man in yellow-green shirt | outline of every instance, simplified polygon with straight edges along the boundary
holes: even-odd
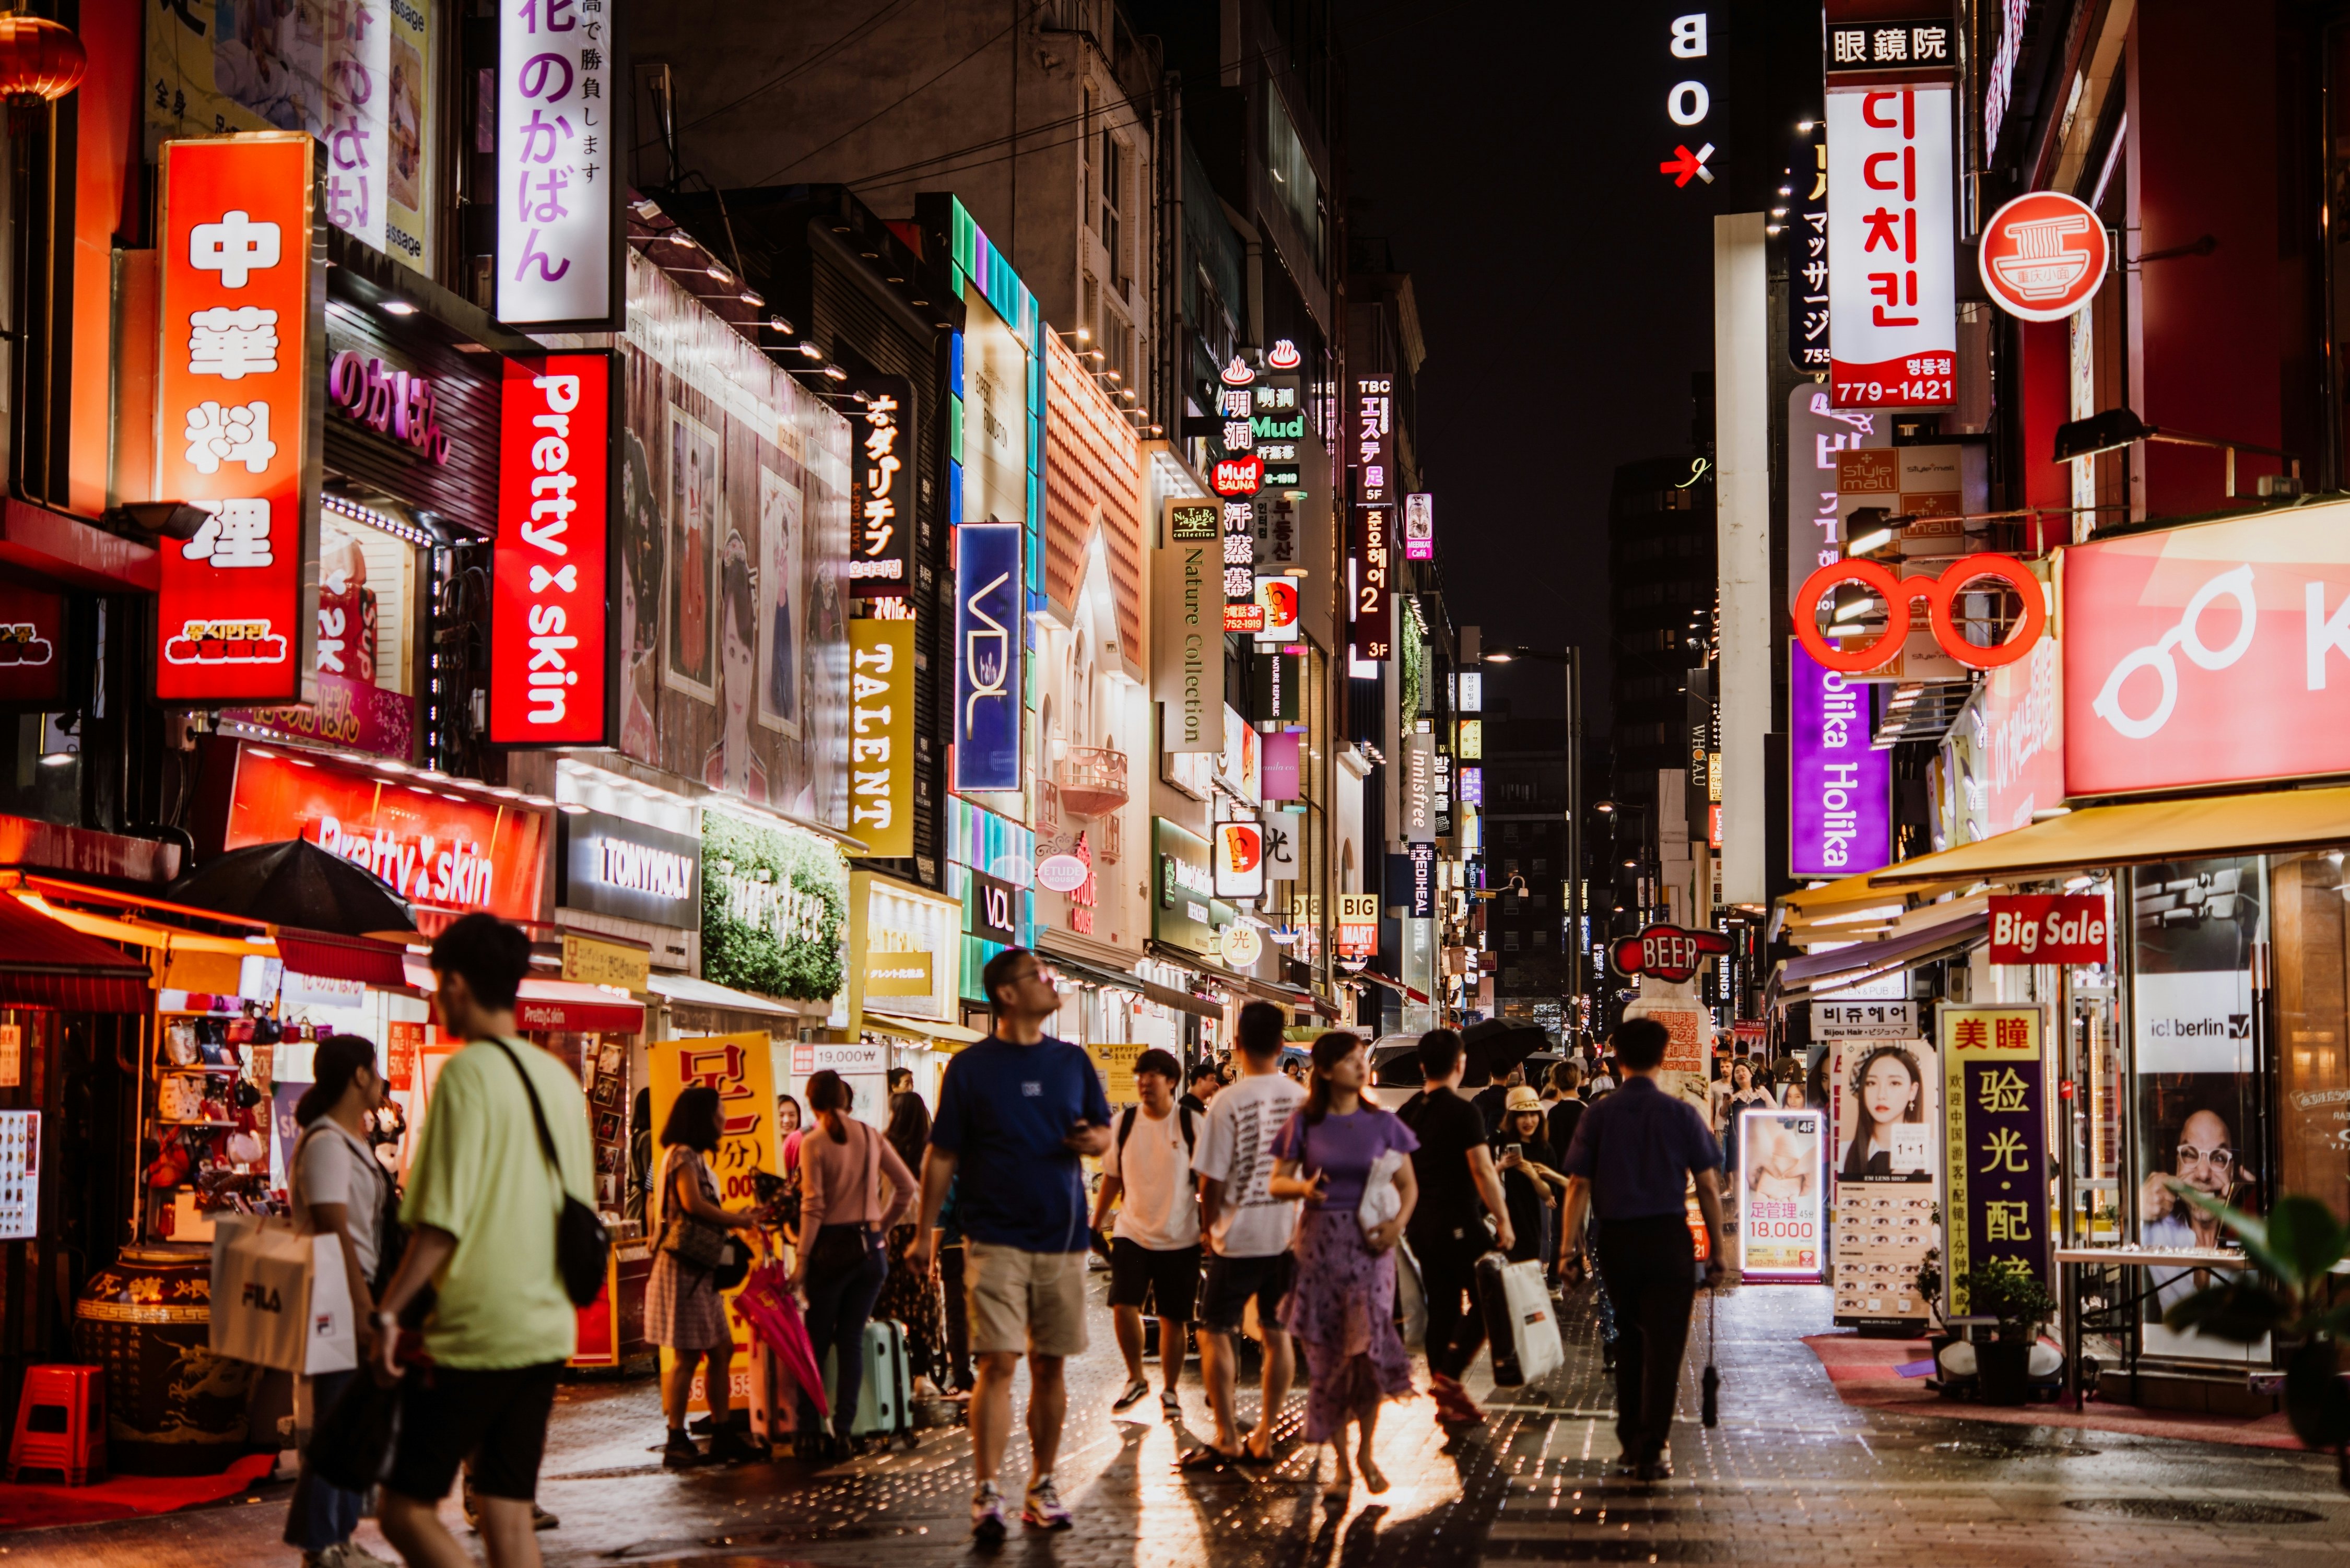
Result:
[[[514,1003],[530,958],[526,935],[489,915],[476,912],[452,923],[432,950],[439,1023],[445,1033],[473,1041],[440,1069],[411,1168],[401,1216],[413,1233],[397,1274],[378,1306],[386,1370],[403,1378],[400,1432],[379,1509],[380,1527],[411,1568],[469,1568],[473,1559],[439,1521],[436,1508],[470,1455],[483,1539],[493,1568],[539,1568],[531,1510],[557,1376],[576,1345],[576,1314],[557,1269],[556,1226],[564,1191],[592,1204],[592,1158],[582,1089],[567,1067],[515,1034]],[[400,1313],[429,1283],[436,1293],[421,1331],[427,1364],[402,1369],[392,1358]],[[545,1118],[561,1173],[549,1168],[532,1112],[533,1092]]]

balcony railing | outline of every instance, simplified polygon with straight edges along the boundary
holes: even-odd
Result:
[[[1057,764],[1057,784],[1063,807],[1072,815],[1097,818],[1122,807],[1128,799],[1128,760],[1124,753],[1105,748],[1071,748]]]

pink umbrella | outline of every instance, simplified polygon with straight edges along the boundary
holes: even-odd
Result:
[[[807,1394],[821,1417],[829,1417],[829,1410],[821,1374],[798,1304],[790,1289],[789,1272],[779,1262],[766,1262],[752,1269],[734,1302],[734,1316],[764,1341],[800,1388]]]

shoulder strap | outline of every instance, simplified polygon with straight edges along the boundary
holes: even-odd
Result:
[[[1190,1106],[1181,1105],[1179,1100],[1177,1108],[1180,1114],[1181,1133],[1187,1154],[1195,1148],[1195,1131],[1194,1114]]]
[[[1136,1119],[1139,1107],[1129,1106],[1121,1114],[1116,1140],[1118,1151],[1123,1160],[1124,1150]]]
[[[566,1195],[561,1170],[539,1100],[526,1069],[510,1046],[501,1040],[492,1038],[487,1041],[504,1054],[521,1078],[532,1110],[536,1131],[543,1156],[553,1176],[558,1197]]]

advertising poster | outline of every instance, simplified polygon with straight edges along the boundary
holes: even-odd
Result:
[[[1830,1158],[1835,1182],[1835,1242],[1834,1277],[1835,1322],[1846,1326],[1923,1324],[1930,1305],[1917,1287],[1917,1274],[1935,1240],[1940,1077],[1935,1050],[1922,1039],[1890,1037],[1908,1032],[1895,1026],[1872,1038],[1843,1039],[1836,1044],[1830,1081],[1835,1133]],[[1814,1003],[1815,1011],[1829,1005],[1856,1013],[1909,1007],[1909,1003]]]
[[[621,340],[626,424],[619,451],[619,575],[616,595],[620,750],[631,757],[740,797],[847,831],[848,639],[844,574],[848,554],[850,425],[639,255],[628,257],[631,331]],[[795,677],[778,682],[775,670],[787,652]]]
[[[876,857],[899,857],[913,854],[912,805],[915,624],[910,620],[859,619],[851,623],[850,830]]]
[[[2053,1293],[2055,1286],[2049,1249],[2053,1210],[2049,1182],[2046,1092],[2042,1011],[2037,1005],[1944,1006],[1937,1010],[1944,1077],[1944,1154],[1948,1173],[1946,1285],[1952,1316],[1969,1314],[1965,1277],[1996,1257],[2022,1261]]]
[[[653,1127],[663,1127],[681,1091],[699,1085],[715,1089],[721,1100],[722,1137],[716,1155],[708,1159],[722,1205],[738,1210],[756,1203],[755,1173],[780,1174],[771,1040],[764,1032],[658,1042],[647,1047]],[[729,1380],[732,1404],[747,1409],[751,1392],[748,1334],[730,1312],[726,1316],[734,1334]],[[706,1410],[702,1371],[697,1370],[690,1400],[693,1410]],[[664,1378],[674,1355],[665,1347],[660,1354]],[[647,1224],[657,1229],[653,1204],[648,1204]]]
[[[1824,1119],[1819,1112],[1758,1109],[1741,1114],[1738,1208],[1741,1241],[1741,1270],[1747,1280],[1817,1282],[1821,1272],[1824,1232],[1821,1147]]]
[[[2268,939],[2262,859],[2247,857],[2157,864],[2134,870],[2130,878],[2134,1049],[2138,1106],[2137,1244],[2152,1249],[2208,1249],[2226,1244],[2219,1223],[2173,1193],[2173,1179],[2245,1211],[2264,1212],[2268,1198],[2259,1188],[2262,1087],[2256,1075],[2253,950]],[[2208,1270],[2150,1271],[2144,1334],[2147,1352],[2242,1360],[2243,1348],[2162,1328],[2161,1313],[2214,1280]]]

